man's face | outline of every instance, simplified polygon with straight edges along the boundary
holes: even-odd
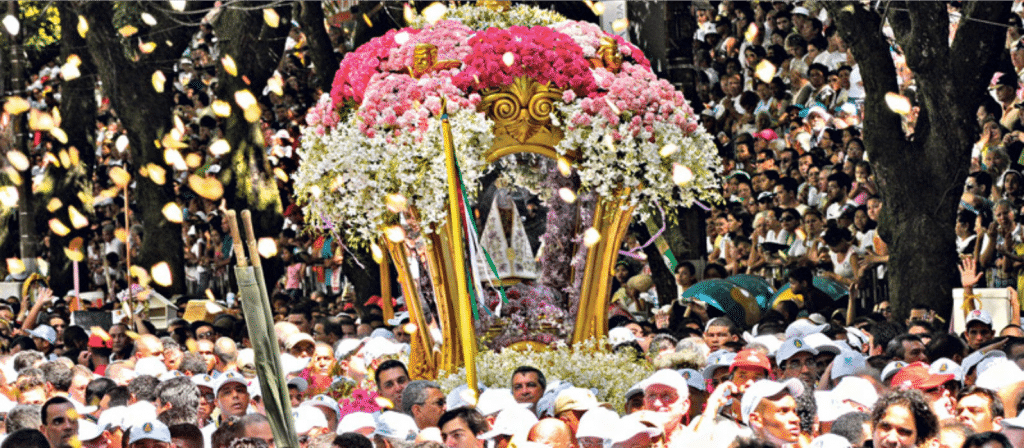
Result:
[[[310,322],[306,319],[304,314],[298,313],[288,314],[287,321],[296,325],[302,333],[311,333]]]
[[[212,389],[204,386],[199,386],[200,394],[200,399],[198,409],[198,419],[202,421],[206,420],[210,416],[216,403],[216,399]]]
[[[522,403],[536,404],[543,394],[543,388],[541,387],[538,375],[534,372],[523,372],[514,375],[512,379],[512,392],[516,401]]]
[[[788,33],[792,27],[792,23],[788,17],[783,16],[781,17],[777,17],[775,21],[776,28],[784,35]]]
[[[73,376],[71,385],[69,389],[69,397],[81,403],[85,403],[85,391],[90,380],[85,374],[77,374]]]
[[[768,376],[768,372],[763,368],[747,366],[737,366],[732,373],[732,380],[740,389],[741,394],[745,390],[748,385],[762,379],[766,379]]]
[[[240,383],[230,383],[221,387],[217,393],[217,406],[221,411],[222,416],[228,417],[232,416],[239,417],[245,415],[250,399],[246,386]]]
[[[775,399],[765,398],[762,402],[760,416],[762,424],[761,435],[777,446],[796,442],[800,433],[799,417],[796,411],[796,401],[790,394],[783,394]]]
[[[293,408],[301,405],[302,399],[302,393],[298,387],[293,386],[288,388],[290,402]]]
[[[704,334],[704,341],[712,352],[721,348],[724,343],[731,341],[733,337],[730,333],[728,327],[724,326],[710,326]]]
[[[46,401],[47,397],[44,387],[40,386],[23,391],[18,397],[18,404],[29,404],[42,405]]]
[[[216,362],[216,357],[213,352],[214,348],[213,342],[203,339],[198,341],[197,342],[197,353],[201,355],[206,362],[207,372],[212,371]]]
[[[483,441],[477,439],[476,435],[471,431],[467,423],[461,418],[456,418],[446,422],[441,429],[442,439],[447,447],[452,448],[483,448]]]
[[[955,417],[961,422],[968,426],[977,433],[998,430],[993,428],[998,421],[994,421],[994,417],[991,415],[990,406],[990,400],[985,395],[979,394],[972,394],[964,397],[956,403]]]
[[[343,338],[356,338],[356,325],[350,323],[341,325]]]
[[[921,320],[930,322],[932,321],[932,317],[929,312],[926,308],[912,308],[909,315],[908,319],[908,323],[915,320]]]
[[[818,377],[817,363],[814,355],[808,352],[799,352],[785,361],[785,367],[783,371],[782,379],[794,378],[798,378],[811,384],[815,384]]]
[[[170,348],[163,351],[163,362],[168,371],[178,370],[184,355],[181,349],[175,348]]]
[[[446,400],[445,396],[440,390],[432,388],[427,388],[427,400],[423,404],[415,405],[412,407],[414,417],[421,428],[432,427],[436,427],[441,416],[446,410]]]
[[[826,80],[824,73],[819,70],[815,69],[816,70],[810,70],[808,74],[808,79],[813,87],[817,89],[824,85]],[[809,51],[813,51],[810,49],[813,47],[809,47]]]
[[[966,333],[967,342],[970,348],[974,350],[978,349],[993,339],[994,335],[994,332],[991,327],[980,322],[972,322],[972,324],[967,327]]]
[[[401,394],[409,380],[408,376],[401,367],[394,367],[380,373],[379,377],[380,381],[378,385],[378,394],[389,400],[397,406],[401,401]]]
[[[845,196],[845,191],[839,186],[838,182],[834,181],[828,181],[826,190],[827,194],[829,200],[834,201],[838,201],[842,200]]]
[[[647,387],[644,391],[644,410],[661,413],[665,413],[668,421],[670,425],[678,424],[689,409],[689,399],[681,397],[676,389],[666,385],[658,384],[654,384]],[[665,432],[670,434],[674,427],[664,427]]]
[[[71,447],[71,439],[77,435],[78,429],[77,413],[75,412],[74,407],[71,403],[62,403],[49,406],[46,411],[45,420],[39,429],[45,436],[50,443],[51,448],[66,447]]]
[[[927,363],[928,361],[925,351],[925,345],[920,341],[910,340],[906,340],[902,342],[904,353],[903,361],[910,363],[921,361]]]
[[[274,439],[269,422],[261,422],[256,424],[246,425],[244,435],[247,438],[255,438],[263,440],[267,443],[268,447],[273,448],[275,447]]]
[[[873,446],[877,448],[912,448],[916,446],[917,438],[917,431],[913,416],[909,409],[902,405],[894,405],[886,409],[882,417],[876,425],[872,435]]]
[[[196,328],[196,339],[201,340],[215,341],[217,336],[215,331],[213,327],[209,325],[204,325]]]
[[[126,329],[121,325],[116,325],[111,327],[109,333],[111,337],[113,352],[119,352],[123,350],[129,342],[130,340],[126,333]]]

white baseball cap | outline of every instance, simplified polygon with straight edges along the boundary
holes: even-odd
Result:
[[[376,423],[372,414],[365,412],[354,412],[347,415],[342,418],[337,429],[337,434],[342,434],[346,432],[357,432],[361,429],[368,428],[372,430],[376,430]]]
[[[929,368],[929,373],[934,374],[947,374],[952,373],[957,381],[963,384],[964,378],[964,373],[960,365],[948,358],[940,358],[932,363]]]
[[[854,376],[846,376],[841,379],[837,385],[833,388],[832,393],[835,399],[840,402],[851,401],[869,408],[873,408],[879,398],[875,388],[870,381],[860,377]]]
[[[619,326],[608,331],[609,344],[615,345],[636,341],[636,337],[629,328]]]
[[[224,372],[219,378],[214,389],[215,394],[219,394],[220,389],[221,389],[226,385],[233,383],[237,383],[242,385],[248,388],[248,380],[243,376],[239,373],[234,371]]]
[[[806,336],[803,338],[805,342],[809,344],[813,347],[820,353],[831,353],[837,355],[842,351],[839,345],[837,345],[835,341],[822,333],[815,333]]]
[[[689,395],[688,385],[686,381],[680,373],[674,370],[668,369],[662,369],[657,371],[639,383],[641,390],[645,391],[650,387],[654,385],[663,385],[671,387],[675,389],[681,398],[687,398]]]
[[[139,441],[149,439],[165,443],[171,443],[171,435],[168,427],[157,419],[140,425],[131,426],[130,437],[128,444],[131,445]]]
[[[800,337],[792,337],[785,340],[776,355],[776,361],[778,365],[797,354],[803,352],[813,355],[817,355],[818,351],[810,344]]]
[[[828,325],[824,324],[817,325],[807,319],[798,319],[789,325],[786,330],[785,335],[787,339],[798,337],[804,337],[811,334],[820,333],[826,329]]]
[[[586,437],[594,437],[609,440],[613,437],[615,429],[620,419],[616,412],[603,407],[596,407],[583,414],[579,421],[576,436],[577,438]]]
[[[990,313],[987,311],[979,309],[975,309],[970,312],[967,317],[965,323],[965,327],[970,325],[975,322],[979,322],[991,327],[993,323],[993,319]]]
[[[376,428],[373,434],[398,440],[410,441],[414,439],[418,431],[418,427],[412,417],[402,413],[391,411],[384,411],[377,417]]]
[[[327,420],[322,411],[313,406],[302,405],[292,410],[297,435],[304,435],[308,433],[313,429],[318,427],[325,428],[329,427]]]
[[[844,350],[837,355],[833,360],[832,370],[830,375],[832,379],[836,379],[856,374],[867,366],[867,359],[864,355],[858,352],[850,350]]]
[[[715,371],[720,368],[728,368],[732,363],[735,358],[736,354],[725,350],[717,350],[709,355],[706,366],[702,371],[702,375],[706,378],[712,378]]]
[[[707,386],[706,385],[705,379],[701,373],[693,369],[686,368],[678,370],[678,372],[684,379],[689,387],[699,390],[705,390]]]
[[[630,448],[638,445],[632,440],[638,436],[643,435],[647,437],[654,437],[663,433],[661,429],[645,425],[637,418],[637,414],[630,414],[620,419],[612,432],[610,443],[610,448]]]
[[[530,429],[538,420],[534,413],[526,408],[513,406],[505,409],[499,412],[490,431],[480,434],[477,438],[481,440],[487,440],[499,435],[506,435],[511,436],[519,434],[526,434]]]
[[[497,413],[507,408],[521,405],[515,399],[509,388],[489,388],[481,392],[476,405],[476,409],[485,416]]]
[[[746,389],[741,400],[741,409],[743,422],[749,425],[749,415],[755,412],[756,408],[762,399],[775,396],[785,391],[795,398],[803,394],[805,388],[799,379],[791,378],[783,382],[778,382],[770,380],[759,380]]]
[[[324,394],[319,394],[310,399],[303,402],[300,406],[314,406],[327,408],[333,411],[336,419],[340,414],[340,408],[336,400]]]

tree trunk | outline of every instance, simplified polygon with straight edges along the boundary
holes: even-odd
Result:
[[[62,128],[68,136],[67,148],[74,148],[78,150],[80,162],[77,166],[69,167],[50,164],[46,175],[54,181],[54,190],[49,194],[37,196],[37,203],[45,204],[53,197],[59,198],[65,206],[57,213],[51,213],[52,217],[57,217],[72,231],[63,237],[55,234],[49,236],[50,287],[58,298],[74,290],[73,267],[64,250],[73,238],[84,237],[87,246],[94,228],[73,229],[67,217],[67,206],[73,206],[85,215],[95,225],[95,216],[91,202],[83,203],[78,194],[83,193],[90,197],[92,193],[92,174],[96,159],[94,147],[96,108],[94,93],[95,66],[89,53],[85,51],[86,41],[76,32],[63,32],[61,36],[61,59],[66,61],[71,54],[76,54],[82,62],[78,68],[81,76],[76,79],[61,82],[61,104]],[[66,2],[56,3],[60,15],[61,29],[74,30],[77,25],[77,15]],[[78,265],[80,279],[85,282],[89,277],[89,266],[85,261]]]
[[[882,19],[878,12],[866,9],[864,4],[851,2],[821,2],[837,24],[840,35],[851,50],[861,68],[866,94],[864,109],[864,142],[885,203],[879,225],[879,234],[890,247],[889,271],[890,297],[897,316],[906,317],[912,305],[926,304],[948,319],[952,309],[951,291],[957,280],[954,225],[962,185],[968,173],[970,152],[977,132],[976,112],[1003,48],[1003,33],[994,31],[990,23],[1005,23],[1011,4],[1002,2],[965,2],[958,31],[951,48],[948,42],[948,13],[944,3],[920,2],[903,2],[890,9],[889,21],[909,67],[914,73],[920,110],[912,135],[907,136],[902,127],[902,117],[888,108],[884,95],[899,92],[895,67],[889,50],[890,46],[881,33]]]
[[[335,51],[324,25],[325,18],[323,11],[322,2],[298,2],[296,6],[300,9],[297,15],[298,21],[306,38],[309,50],[309,54],[316,71],[317,87],[325,93],[331,92],[334,75],[340,65],[340,57]]]
[[[96,64],[105,94],[111,101],[120,118],[130,142],[131,164],[136,169],[151,163],[164,168],[171,174],[175,171],[164,162],[164,150],[156,145],[173,127],[173,88],[170,82],[164,83],[162,92],[157,92],[150,78],[159,69],[169,81],[173,75],[173,66],[189,43],[192,35],[197,29],[202,14],[195,12],[211,7],[213,2],[187,2],[187,12],[170,17],[162,4],[139,2],[135,6],[158,19],[155,27],[142,26],[137,34],[138,38],[159,43],[151,54],[138,54],[136,59],[130,59],[125,55],[135,52],[135,48],[126,48],[114,27],[112,2],[79,2],[74,4],[78,13],[86,19],[89,25],[86,41]],[[157,291],[168,297],[185,292],[183,244],[181,224],[169,222],[161,211],[164,205],[175,200],[174,184],[170,181],[160,185],[132,170],[134,186],[130,191],[130,200],[139,207],[135,222],[141,221],[145,226],[138,258],[130,262],[149,271],[154,265],[162,261],[170,266],[173,282],[168,286],[153,285]],[[75,28],[65,30],[72,33]]]
[[[224,119],[225,138],[231,147],[231,152],[222,158],[223,168],[219,178],[224,185],[227,208],[237,210],[249,209],[253,215],[254,232],[257,238],[278,236],[283,222],[281,197],[264,149],[270,143],[265,141],[258,121],[251,123],[244,118],[244,111],[233,99],[237,91],[248,90],[255,96],[259,97],[280,61],[289,27],[291,11],[288,7],[276,7],[281,22],[275,29],[264,22],[262,9],[256,7],[224,9],[214,24],[222,57],[229,56],[235,61],[237,77],[227,73],[222,63],[218,65],[218,83],[216,96],[231,103],[231,115]],[[263,266],[266,283],[273,284],[285,271],[279,257],[266,258]]]

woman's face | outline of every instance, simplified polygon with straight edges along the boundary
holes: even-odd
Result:
[[[1022,185],[1021,176],[1015,174],[1007,175],[1004,181],[1004,187],[1006,192],[1014,194],[1020,193]]]
[[[867,211],[868,217],[872,220],[877,222],[882,207],[882,203],[879,199],[872,198],[867,201]]]
[[[790,233],[794,232],[800,224],[800,219],[799,217],[787,212],[782,215],[780,219],[781,224],[783,229]]]
[[[1009,207],[1004,205],[1000,205],[995,208],[994,217],[999,226],[1004,229],[1011,228],[1014,220],[1014,214],[1013,209]]]
[[[864,151],[862,146],[857,141],[853,141],[847,145],[847,150],[848,156],[850,160],[862,160]]]
[[[857,210],[854,216],[854,224],[857,229],[861,231],[865,230],[868,222],[868,216],[866,210]]]
[[[615,278],[623,285],[628,280],[629,274],[629,270],[623,265],[618,265],[615,267],[614,274]]]
[[[742,226],[742,221],[737,219],[734,215],[731,214],[727,216],[728,222],[728,228],[730,232],[736,232],[740,230]]]

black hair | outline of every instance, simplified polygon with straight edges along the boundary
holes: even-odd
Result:
[[[405,364],[398,360],[391,359],[385,361],[375,370],[374,375],[374,379],[376,384],[380,387],[380,382],[379,375],[383,372],[395,368],[401,368],[408,377],[408,370]]]
[[[916,389],[902,390],[896,389],[881,397],[873,410],[871,418],[872,426],[876,427],[891,407],[900,406],[904,407],[912,414],[917,434],[916,444],[920,444],[926,440],[935,437],[938,433],[939,422],[922,392]]]
[[[489,425],[486,419],[479,411],[474,408],[466,407],[461,407],[456,409],[447,411],[441,416],[438,422],[438,427],[443,428],[446,423],[455,419],[462,419],[473,434],[477,436],[485,432],[489,429]]]
[[[519,374],[534,373],[537,375],[537,379],[541,389],[546,389],[547,382],[545,377],[542,371],[536,367],[524,365],[516,368],[510,377],[510,379],[514,377]]]

